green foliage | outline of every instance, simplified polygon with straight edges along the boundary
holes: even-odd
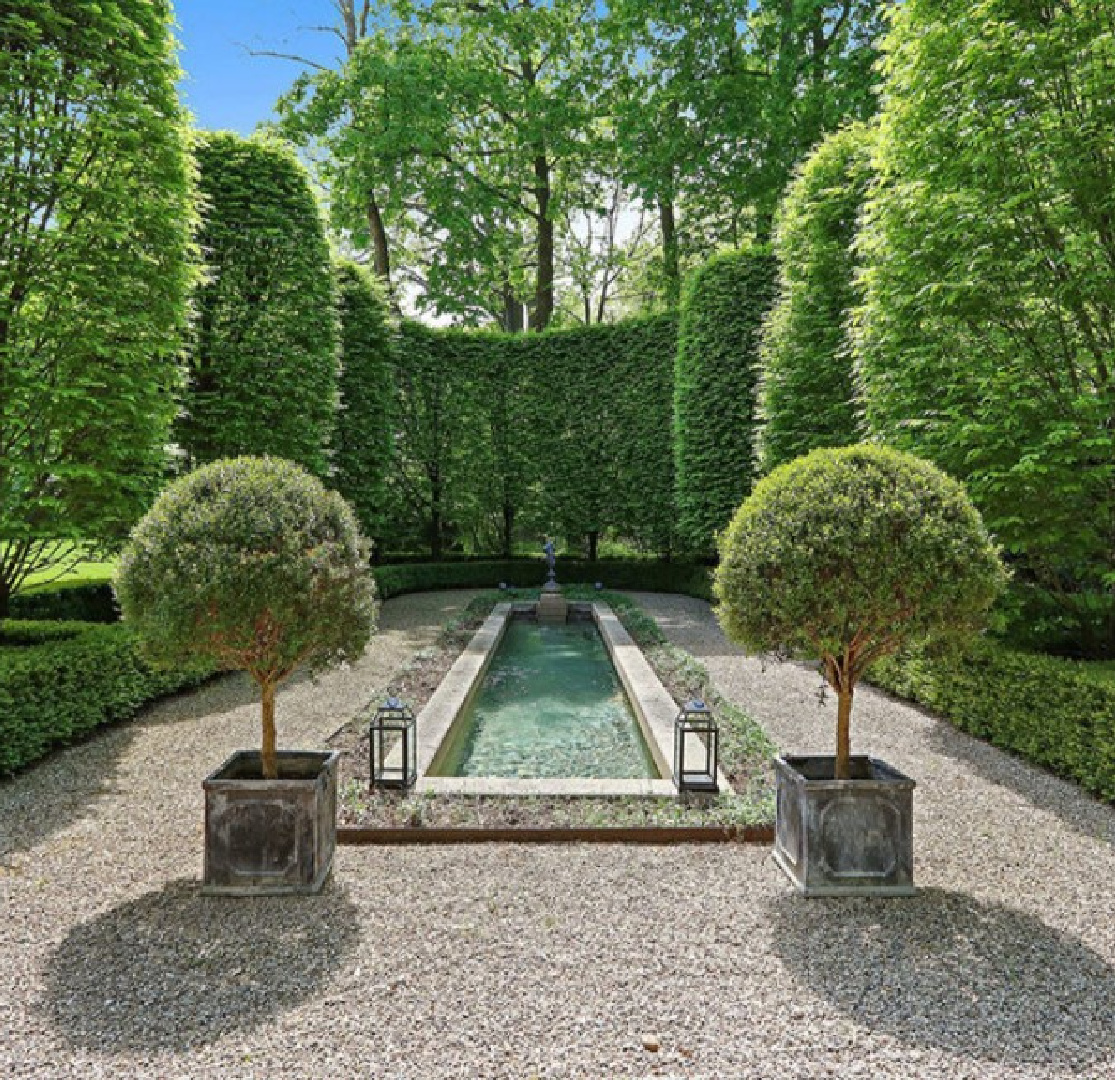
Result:
[[[705,252],[719,244],[738,244],[741,233],[766,237],[775,208],[796,165],[825,135],[848,121],[869,119],[875,108],[877,39],[888,4],[876,0],[849,0],[839,3],[797,3],[773,0],[610,0],[602,20],[603,50],[609,61],[606,104],[612,116],[620,175],[651,206],[679,212],[672,254],[669,235],[662,235],[664,273],[676,283],[678,256]]]
[[[130,719],[155,698],[199,684],[212,673],[208,664],[194,663],[170,670],[154,667],[143,656],[135,633],[123,626],[99,626],[73,636],[50,640],[49,622],[40,633],[43,643],[34,647],[0,648],[0,775],[7,775],[36,761],[55,746],[77,740],[102,725]]]
[[[89,631],[98,624],[81,621],[64,621],[18,620],[8,619],[0,623],[0,648],[35,646],[54,641],[69,640]]]
[[[711,552],[716,537],[751,490],[755,399],[760,325],[772,299],[775,267],[772,257],[764,248],[720,254],[705,264],[687,280],[682,303],[674,391],[674,427],[678,524],[683,541],[695,552]]]
[[[204,220],[200,238],[208,274],[198,297],[190,386],[176,435],[193,465],[240,454],[271,454],[297,462],[318,475],[326,475],[337,393],[338,330],[329,252],[321,216],[305,171],[291,152],[277,143],[239,137],[230,133],[199,133],[196,147]]]
[[[855,285],[857,262],[854,249],[855,229],[870,177],[869,132],[863,125],[854,125],[826,138],[806,162],[786,195],[777,219],[774,249],[779,265],[779,297],[764,323],[758,412],[761,425],[757,433],[759,468],[763,474],[816,448],[848,445],[859,441],[847,316],[861,297]]]
[[[1089,664],[1015,650],[983,638],[959,650],[943,652],[914,646],[876,664],[867,675],[870,682],[927,707],[969,733],[1078,783],[1099,797],[1115,802],[1115,685],[1105,685],[1091,673]]]
[[[670,432],[670,394],[677,319],[666,315],[529,336],[438,330],[404,323],[397,351],[399,436],[396,484],[415,524],[436,558],[452,533],[467,539],[474,550],[512,550],[516,529],[567,536],[574,541],[611,528],[651,550],[669,551],[673,525]]]
[[[170,484],[137,527],[119,562],[116,586],[126,622],[140,634],[152,658],[174,666],[199,656],[226,670],[246,670],[262,685],[277,683],[303,663],[316,671],[360,656],[371,632],[374,618],[374,587],[368,568],[368,552],[352,511],[340,496],[295,465],[275,458],[241,458],[212,463]]]
[[[394,379],[391,334],[386,301],[377,285],[364,269],[351,262],[342,262],[335,268],[341,327],[340,407],[337,424],[333,484],[354,509],[364,533],[370,537],[382,537],[391,519],[389,476],[393,463]]]
[[[396,415],[398,442],[394,479],[402,506],[409,510],[411,523],[435,559],[440,556],[449,523],[468,517],[472,485],[479,480],[478,458],[483,455],[483,422],[479,405],[478,365],[461,355],[466,351],[474,357],[483,344],[459,332],[440,332],[414,322],[403,323],[396,351]]]
[[[1005,583],[1005,572],[981,522],[961,486],[928,463],[889,449],[858,446],[834,450],[819,450],[779,468],[757,484],[752,496],[742,505],[723,538],[714,587],[720,606],[717,612],[729,638],[752,650],[807,654],[835,666],[849,691],[870,662],[913,639],[947,631],[960,633],[977,627]]]
[[[1065,573],[1094,590],[1115,581],[1115,308],[1110,301],[1115,287],[1115,54],[1110,5],[1092,0],[1040,5],[1007,0],[913,0],[898,7],[886,48],[886,85],[875,164],[879,179],[864,209],[865,298],[858,341],[866,412],[871,432],[937,462],[964,480],[993,533],[1048,584]]]
[[[539,560],[516,560],[512,561],[470,561],[379,566],[375,570],[378,593],[385,599],[408,593],[451,588],[492,588],[502,582],[513,588],[536,589],[545,579],[545,567]],[[599,580],[609,589],[629,589],[647,591],[682,593],[711,600],[710,573],[707,567],[691,564],[650,560],[596,561],[558,559],[558,577],[561,584],[594,584]]]
[[[61,5],[40,0],[9,0],[0,7],[0,363],[0,615],[31,573],[79,560],[85,541],[117,542],[145,509],[165,470],[167,435],[180,379],[178,360],[195,273],[191,260],[192,194],[184,121],[174,86],[178,77],[168,26],[171,14],[166,0],[118,0],[110,4]]]
[[[111,584],[99,579],[87,580],[76,578],[44,587],[34,587],[14,597],[10,605],[10,613],[13,618],[28,620],[74,620],[99,623],[112,623],[119,620],[119,612]]]

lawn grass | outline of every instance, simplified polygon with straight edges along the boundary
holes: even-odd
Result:
[[[50,570],[29,575],[23,588],[29,592],[74,581],[80,581],[86,584],[106,583],[110,581],[116,568],[116,561],[99,561],[92,560],[80,562],[62,575],[56,577]]]

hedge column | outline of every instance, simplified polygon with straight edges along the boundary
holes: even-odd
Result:
[[[207,263],[207,280],[198,297],[198,319],[186,416],[178,423],[178,440],[195,464],[240,454],[269,454],[297,462],[319,475],[326,474],[336,406],[339,340],[329,249],[319,209],[305,172],[290,150],[275,142],[242,138],[228,132],[200,135],[197,147],[204,220],[200,241]]]
[[[697,270],[687,282],[682,302],[674,392],[674,438],[677,505],[681,540],[694,552],[712,553],[717,533],[724,528],[751,488],[756,384],[761,323],[773,296],[775,261],[765,248],[722,253]]]

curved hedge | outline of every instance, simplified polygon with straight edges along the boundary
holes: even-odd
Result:
[[[322,218],[305,170],[289,149],[276,142],[219,132],[199,134],[196,149],[204,216],[199,242],[206,261],[206,280],[198,295],[190,382],[176,436],[194,465],[241,454],[272,455],[295,461],[320,476],[327,472],[329,444],[335,423],[339,337],[329,247]]]
[[[38,759],[54,747],[78,739],[102,725],[135,717],[141,708],[160,696],[200,684],[212,671],[207,665],[175,670],[158,670],[142,657],[137,636],[123,625],[95,627],[64,640],[43,640],[41,644],[24,647],[0,648],[0,775],[10,774]],[[45,624],[41,635],[48,638],[51,633]]]
[[[738,506],[750,492],[753,476],[754,412],[761,324],[773,297],[776,266],[772,255],[764,248],[724,253],[711,259],[687,280],[682,302],[674,386],[674,436],[678,525],[682,540],[693,551],[704,553],[714,551],[716,535],[726,526]]]
[[[677,327],[676,316],[666,314],[616,323],[526,335],[442,330],[404,322],[396,345],[398,451],[393,481],[406,507],[407,526],[396,541],[421,538],[436,560],[450,538],[467,540],[474,549],[509,552],[516,536],[552,533],[592,548],[595,536],[610,528],[654,551],[668,552],[673,540],[671,390]]]

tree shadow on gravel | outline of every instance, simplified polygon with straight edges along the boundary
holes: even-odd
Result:
[[[24,853],[86,816],[97,800],[121,791],[121,766],[140,731],[146,727],[176,723],[206,716],[220,704],[222,712],[249,703],[259,695],[249,680],[235,676],[218,675],[197,688],[168,695],[152,703],[131,720],[105,725],[70,745],[60,746],[10,779],[0,781],[0,869],[15,855]]]
[[[804,990],[821,995],[863,1027],[912,1043],[997,1062],[1084,1070],[1115,1057],[1115,1025],[1110,1021],[1115,992],[1115,968],[1083,943],[1025,913],[944,890],[927,889],[906,900],[807,900],[795,894],[781,896],[770,905],[775,952]]]
[[[181,880],[112,909],[73,928],[46,963],[44,1002],[60,1035],[75,1047],[103,1052],[168,1050],[183,1051],[210,1043],[232,1031],[255,1028],[319,991],[330,974],[341,966],[360,936],[357,911],[344,890],[331,881],[319,896],[244,899],[202,896],[198,882]]]

